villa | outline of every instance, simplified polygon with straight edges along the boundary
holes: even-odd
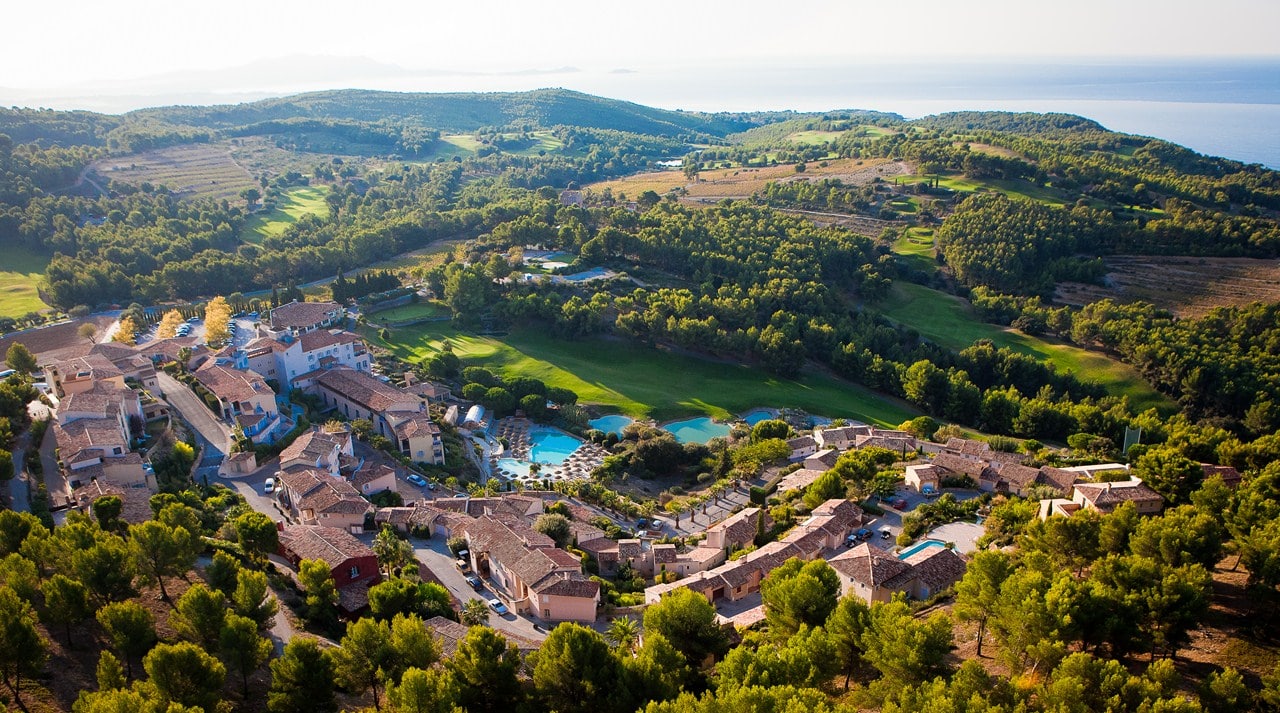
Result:
[[[267,323],[272,330],[288,331],[297,336],[319,329],[339,326],[346,317],[344,308],[340,304],[333,302],[300,302],[294,301],[275,308],[270,312]]]
[[[829,560],[829,564],[840,576],[841,596],[855,595],[869,604],[890,601],[895,594],[901,593],[920,600],[926,599],[951,586],[965,575],[966,559],[946,547],[924,547],[901,559],[869,542],[865,542]]]
[[[289,525],[280,532],[280,554],[297,567],[302,560],[320,560],[327,565],[339,593],[339,608],[348,615],[357,612],[368,605],[368,589],[382,579],[376,555],[370,548],[342,529],[311,525]]]
[[[259,444],[270,444],[292,427],[292,422],[282,417],[277,408],[275,393],[260,375],[247,369],[240,369],[221,364],[218,360],[209,360],[195,372],[196,379],[217,399],[219,416],[226,422],[241,429],[246,437]]]

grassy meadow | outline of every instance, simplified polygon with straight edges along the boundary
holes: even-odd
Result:
[[[329,216],[330,209],[325,199],[329,190],[328,186],[318,185],[293,188],[284,193],[270,212],[259,212],[249,217],[242,231],[241,237],[244,242],[259,244],[263,238],[276,236],[282,234],[288,226],[293,224],[306,215]]]
[[[549,385],[572,389],[583,402],[608,406],[635,418],[651,418],[661,421],[679,417],[705,415],[722,418],[759,406],[796,407],[824,416],[851,418],[892,427],[918,414],[908,406],[824,374],[810,373],[795,381],[776,378],[760,369],[640,346],[620,340],[600,338],[569,342],[536,330],[519,330],[501,337],[481,336],[458,330],[449,323],[432,323],[390,330],[389,341],[380,340],[377,327],[365,328],[365,338],[414,363],[437,353],[447,340],[465,364],[487,366],[504,374],[539,378]]]
[[[17,318],[28,313],[46,310],[48,306],[39,297],[37,288],[50,259],[17,245],[4,247],[4,263],[0,270],[0,316]]]
[[[1111,394],[1128,396],[1132,406],[1139,411],[1154,407],[1168,411],[1176,410],[1175,404],[1144,381],[1134,368],[1099,353],[1027,335],[1015,330],[983,322],[974,315],[970,306],[962,299],[912,283],[896,282],[892,295],[877,308],[890,319],[915,329],[927,338],[951,349],[960,350],[981,339],[990,339],[994,344],[1053,363],[1060,372],[1072,374],[1083,380],[1099,383]]]

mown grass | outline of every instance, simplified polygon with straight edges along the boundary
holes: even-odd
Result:
[[[287,191],[278,199],[273,210],[268,213],[256,213],[247,219],[240,238],[245,242],[260,244],[263,238],[276,236],[282,234],[288,226],[293,224],[306,215],[316,215],[326,219],[331,209],[325,200],[329,191],[329,187],[322,185],[296,187]]]
[[[17,245],[5,245],[2,250],[4,257],[0,273],[0,316],[17,318],[31,312],[38,312],[50,308],[39,297],[37,287],[49,262],[49,258]]]
[[[885,425],[896,425],[918,414],[911,409],[870,391],[823,374],[809,373],[797,381],[778,379],[757,368],[644,347],[613,339],[598,338],[575,341],[562,340],[535,329],[521,329],[501,337],[481,336],[459,330],[448,323],[434,323],[390,330],[388,342],[379,338],[376,326],[365,329],[367,339],[414,363],[440,351],[447,339],[453,350],[466,364],[487,366],[508,375],[538,378],[549,385],[572,389],[583,402],[604,405],[633,417],[666,420],[679,417],[703,415],[724,418],[757,406],[796,407],[824,416],[849,418]]]
[[[376,325],[401,322],[416,319],[426,319],[450,316],[451,311],[445,304],[435,301],[430,301],[411,304],[371,313],[367,317],[369,322]]]
[[[1060,207],[1066,205],[1068,200],[1061,192],[1053,188],[1018,179],[971,179],[960,176],[939,176],[938,181],[939,186],[961,193],[970,193],[982,190],[989,190],[999,192],[1009,196],[1042,203],[1046,205]],[[936,176],[903,176],[895,179],[900,184],[911,184],[932,181]]]
[[[986,323],[977,318],[969,304],[960,298],[912,283],[897,282],[891,297],[878,307],[890,319],[917,330],[923,336],[951,349],[960,350],[982,339],[989,339],[996,345],[1036,357],[1053,364],[1060,372],[1074,375],[1078,378],[1100,384],[1110,394],[1128,396],[1133,409],[1142,410],[1153,407],[1169,412],[1177,410],[1175,404],[1142,379],[1135,369],[1102,354],[1066,344],[1030,336],[1019,331]]]

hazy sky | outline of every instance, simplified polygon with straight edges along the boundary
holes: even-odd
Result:
[[[570,65],[588,71],[688,66],[711,63],[924,58],[940,56],[1274,56],[1279,54],[1280,3],[1273,0],[1076,0],[1067,3],[1036,0],[912,0],[905,2],[774,0],[609,2],[605,0],[437,2],[226,0],[210,3],[131,0],[20,0],[7,3],[3,13],[9,30],[0,46],[0,87],[36,90],[108,80],[125,81],[166,73],[227,68],[275,58],[300,55],[362,57],[416,71],[513,71]]]

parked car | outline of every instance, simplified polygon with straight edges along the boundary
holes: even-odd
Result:
[[[467,582],[474,590],[479,591],[483,588],[483,583],[481,579],[473,574],[474,575],[467,575],[465,578]]]
[[[415,474],[411,474],[405,479],[409,482],[414,485],[419,487],[423,487],[427,486],[427,482],[419,475]]]
[[[897,497],[892,500],[890,504],[894,509],[902,510],[906,508],[908,503],[906,499],[901,497]]]
[[[469,557],[469,550],[462,550],[457,553],[457,557],[455,561],[456,566],[461,570],[465,572],[470,568]]]
[[[655,530],[662,530],[665,526],[665,522],[658,518],[654,518],[650,520],[648,529]]]
[[[433,491],[437,489],[437,485],[433,482],[428,481],[426,486],[428,490]]]
[[[489,607],[496,613],[500,615],[507,615],[508,610],[502,602],[496,598],[489,598],[488,603]]]
[[[275,489],[275,482],[274,478],[268,478],[264,481],[263,490],[264,494],[272,494]]]
[[[636,527],[641,529],[645,528],[648,524],[648,520],[645,518],[639,518],[636,523]]]

